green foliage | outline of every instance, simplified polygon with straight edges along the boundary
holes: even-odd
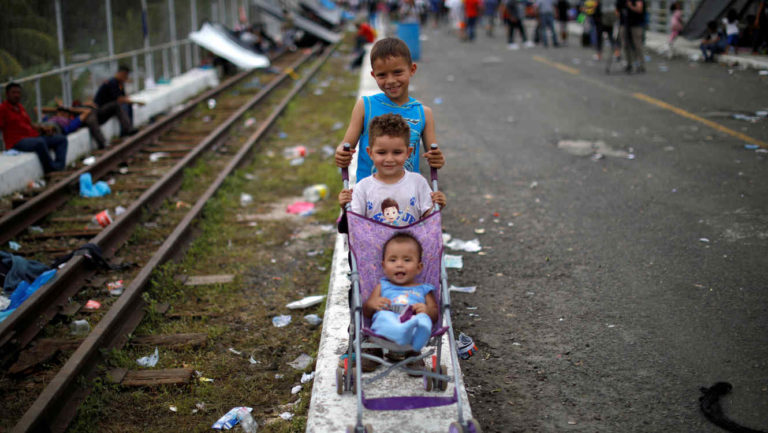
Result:
[[[21,74],[27,68],[38,66],[43,63],[49,63],[55,59],[58,53],[57,44],[55,36],[55,22],[44,18],[39,14],[34,1],[16,0],[1,0],[0,5],[3,11],[0,15],[0,81],[4,81]]]

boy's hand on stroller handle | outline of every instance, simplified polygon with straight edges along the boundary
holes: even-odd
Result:
[[[350,203],[352,200],[352,196],[353,190],[351,189],[345,189],[340,192],[338,197],[340,206],[344,208],[346,204]]]
[[[433,202],[434,203],[440,206],[441,209],[446,207],[447,202],[445,194],[441,191],[431,192],[431,198]]]
[[[425,153],[424,156],[431,168],[439,169],[443,167],[445,163],[445,159],[444,156],[439,148],[435,142],[430,146],[430,150]]]
[[[343,168],[348,167],[351,163],[354,154],[356,150],[348,143],[343,143],[336,147],[335,156],[335,162],[338,167]]]

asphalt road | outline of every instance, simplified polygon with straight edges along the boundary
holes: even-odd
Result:
[[[725,379],[735,387],[724,403],[725,412],[739,423],[768,431],[768,181],[766,155],[744,148],[744,135],[768,143],[768,118],[752,123],[731,118],[733,113],[751,114],[768,108],[768,77],[723,66],[651,58],[646,75],[604,74],[602,65],[591,60],[592,52],[578,47],[508,51],[501,36],[489,40],[482,33],[474,44],[459,42],[445,31],[426,30],[413,95],[434,108],[439,141],[449,159],[440,181],[450,199],[444,221],[446,231],[461,239],[480,238],[485,255],[464,253],[464,269],[448,275],[454,285],[478,285],[477,293],[453,295],[456,326],[476,339],[481,352],[463,365],[474,413],[486,431],[519,432],[720,432],[698,412],[699,388]],[[635,154],[635,159],[610,155],[596,161],[557,148],[561,140],[603,141],[612,150]],[[671,105],[664,108],[649,102],[647,96]]]

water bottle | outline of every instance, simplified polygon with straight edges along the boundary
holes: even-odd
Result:
[[[326,197],[328,193],[328,189],[327,185],[323,184],[318,184],[310,186],[304,189],[303,194],[304,199],[309,202],[317,202],[322,199]]]
[[[242,428],[244,432],[249,433],[256,433],[258,429],[258,425],[246,407],[240,407],[237,412],[237,417]]]

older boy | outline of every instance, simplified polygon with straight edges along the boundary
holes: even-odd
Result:
[[[359,140],[360,146],[356,176],[357,183],[375,172],[371,158],[364,151],[369,143],[369,122],[375,117],[389,113],[399,114],[408,122],[410,129],[410,146],[413,150],[411,155],[405,166],[408,171],[419,172],[419,146],[421,139],[427,146],[436,143],[435,126],[432,110],[409,96],[409,86],[410,80],[417,70],[417,65],[412,62],[410,52],[406,44],[397,38],[384,38],[375,44],[371,52],[372,75],[383,93],[361,98],[354,106],[349,125],[341,144],[336,149],[335,161],[338,167],[348,167],[355,152],[355,146]],[[440,149],[433,149],[424,154],[431,167],[440,168],[444,165],[444,157]],[[344,143],[350,143],[353,147],[349,152],[344,149]]]

